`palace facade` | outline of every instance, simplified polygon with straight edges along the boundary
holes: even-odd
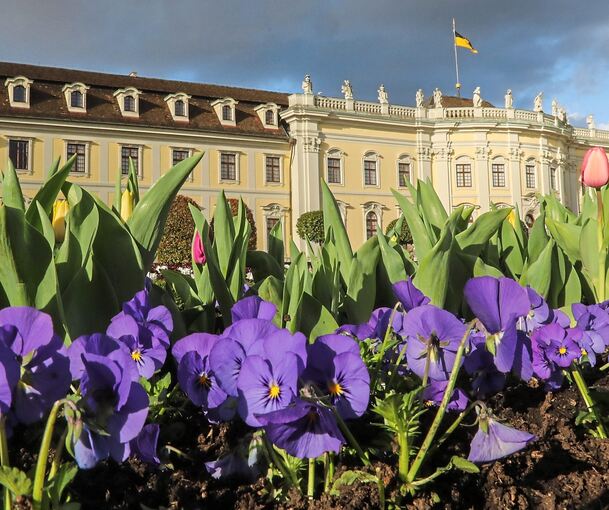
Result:
[[[391,188],[408,195],[407,183],[429,178],[448,211],[463,204],[475,205],[478,213],[488,210],[491,204],[507,207],[517,203],[522,218],[531,223],[538,212],[538,194],[554,193],[573,210],[578,210],[581,194],[577,171],[586,148],[593,146],[609,147],[609,132],[596,129],[590,117],[587,129],[570,126],[565,112],[553,101],[550,113],[544,113],[541,95],[536,98],[532,111],[512,108],[511,92],[506,95],[504,107],[498,108],[481,99],[479,87],[471,99],[444,97],[437,88],[429,101],[418,90],[414,107],[392,105],[383,86],[379,88],[378,103],[356,100],[348,80],[342,85],[343,98],[316,96],[309,76],[303,81],[302,92],[289,95],[274,92],[146,78],[132,74],[127,76],[0,62],[0,160],[10,158],[20,175],[24,194],[31,198],[44,180],[53,160],[78,155],[70,178],[111,204],[116,177],[127,173],[130,156],[139,171],[141,192],[145,192],[161,175],[179,161],[199,151],[205,154],[180,192],[196,200],[210,216],[219,190],[224,189],[228,196],[241,197],[252,210],[259,230],[259,248],[266,248],[266,234],[279,219],[283,220],[285,239],[297,238],[295,224],[302,213],[320,208],[320,179],[325,179],[335,195],[354,247],[400,215]]]

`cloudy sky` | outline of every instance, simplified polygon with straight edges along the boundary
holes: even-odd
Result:
[[[566,108],[573,124],[582,125],[587,114],[594,112],[597,124],[609,128],[609,1],[599,0],[212,0],[3,0],[0,21],[0,60],[119,73],[138,71],[139,75],[296,92],[305,73],[311,74],[316,92],[338,96],[342,80],[350,78],[356,98],[375,100],[379,83],[384,83],[392,103],[412,105],[417,88],[423,88],[428,96],[436,85],[447,95],[454,92],[455,77],[451,22],[455,16],[458,31],[470,39],[479,52],[476,56],[460,48],[459,57],[463,95],[470,96],[476,85],[481,87],[483,98],[501,106],[506,88],[512,88],[516,107],[531,109],[534,95],[543,90],[547,110],[553,97]]]

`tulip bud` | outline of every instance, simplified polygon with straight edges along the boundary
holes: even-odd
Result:
[[[121,218],[126,222],[130,217],[133,211],[134,204],[134,200],[133,193],[127,189],[123,193],[121,197]]]
[[[206,257],[201,237],[198,231],[196,231],[193,239],[192,248],[192,253],[193,261],[197,264],[204,265],[206,262]]]
[[[585,155],[582,164],[580,181],[587,186],[595,188],[599,188],[605,185],[609,182],[609,162],[604,149],[599,147],[595,147],[588,150]]]
[[[55,239],[57,243],[62,243],[65,237],[65,227],[66,229],[65,217],[69,209],[68,200],[56,200],[53,205],[52,218],[52,225],[55,235]]]
[[[515,209],[512,209],[508,215],[507,218],[508,222],[512,225],[512,227],[516,228],[517,217],[516,214]]]

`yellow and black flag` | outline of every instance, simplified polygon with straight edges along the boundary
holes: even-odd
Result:
[[[463,47],[469,49],[472,53],[476,54],[479,52],[473,46],[468,38],[465,37],[455,31],[454,34],[454,39],[455,45],[459,47]]]

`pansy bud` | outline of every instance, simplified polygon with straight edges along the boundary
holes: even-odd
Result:
[[[134,203],[134,198],[133,193],[126,188],[121,197],[121,217],[123,221],[127,221],[130,217],[133,211]]]
[[[206,256],[204,248],[201,237],[198,231],[196,231],[193,239],[192,248],[192,253],[193,261],[197,264],[204,265],[206,262]]]
[[[65,235],[65,217],[69,209],[68,200],[56,200],[53,205],[52,218],[52,225],[55,235],[55,239],[58,244],[64,241]]]
[[[605,185],[609,182],[609,162],[604,149],[599,147],[595,147],[588,150],[585,155],[582,164],[580,181],[587,186],[597,188],[599,188]]]

